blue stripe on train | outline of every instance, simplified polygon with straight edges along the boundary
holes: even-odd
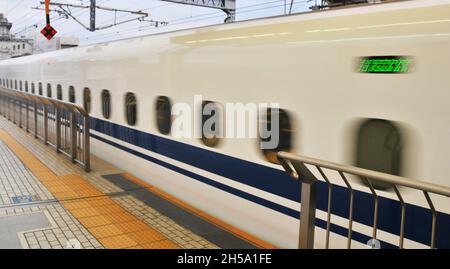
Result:
[[[297,202],[300,201],[300,183],[292,179],[282,171],[229,156],[196,147],[161,137],[95,118],[91,118],[91,129],[128,143],[204,170]],[[242,191],[230,187],[151,157],[100,137],[91,135],[95,138],[142,158],[158,164],[185,175],[243,198],[254,202],[295,218],[299,218],[299,212]],[[424,244],[430,244],[431,226],[431,213],[428,209],[408,204],[406,208],[405,237]],[[379,218],[378,225],[379,229],[398,235],[400,231],[400,220],[401,206],[399,202],[388,198],[380,197],[379,202]],[[354,221],[371,226],[373,221],[373,198],[369,193],[355,191]],[[332,213],[339,216],[346,218],[349,212],[349,192],[346,188],[334,185],[333,190],[333,200]],[[439,212],[436,231],[436,247],[441,248],[450,248],[450,228],[450,215]],[[321,181],[318,185],[318,197],[324,197],[317,201],[317,209],[327,211],[327,185]],[[370,238],[364,235],[354,234],[356,241],[358,236],[362,240],[368,239],[364,243]],[[333,232],[345,235],[347,233],[335,228]],[[325,227],[319,220],[317,226]]]
[[[245,192],[221,183],[215,181],[168,163],[162,161],[114,142],[91,133],[91,137],[141,158],[172,170],[176,172],[214,187],[255,203],[292,217],[299,219],[300,217],[300,212],[283,206]],[[344,236],[348,235],[348,229],[332,224],[330,228],[331,232]],[[353,232],[352,239],[362,243],[365,243],[372,238],[368,236],[357,232]],[[318,219],[316,225],[326,230],[326,222],[322,220]],[[383,248],[396,248],[396,246],[383,241],[381,241]]]

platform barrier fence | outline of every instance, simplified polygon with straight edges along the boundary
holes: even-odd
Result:
[[[73,162],[82,165],[86,171],[90,171],[90,146],[89,139],[90,135],[89,114],[82,108],[74,104],[23,92],[0,88],[0,114],[21,128],[32,134],[33,132],[35,138],[42,140],[45,144],[54,147],[58,153],[66,154]]]
[[[357,190],[353,179],[356,178],[363,182],[372,198],[373,206],[372,238],[368,243],[374,249],[378,238],[379,202],[380,194],[383,190],[377,189],[377,185],[389,186],[400,205],[401,209],[398,219],[400,224],[398,240],[396,246],[400,249],[404,248],[407,205],[400,189],[410,189],[421,192],[431,213],[431,224],[428,245],[433,250],[436,246],[436,228],[439,212],[434,203],[431,194],[445,199],[450,197],[450,187],[442,186],[426,182],[355,167],[338,164],[322,160],[292,154],[285,152],[278,152],[278,159],[285,170],[291,177],[301,182],[301,210],[299,240],[298,248],[303,249],[314,249],[315,237],[317,199],[326,199],[327,202],[325,248],[330,248],[330,232],[332,227],[333,190],[336,186],[333,182],[342,181],[340,185],[347,189],[349,197],[347,221],[347,248],[352,248],[352,238],[354,219],[354,207],[362,205],[355,205],[355,194]],[[317,186],[320,180],[327,186],[326,197],[318,197]],[[428,230],[424,226],[418,229]]]

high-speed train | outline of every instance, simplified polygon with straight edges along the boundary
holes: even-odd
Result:
[[[103,159],[190,204],[234,226],[282,248],[296,248],[298,242],[300,198],[300,183],[288,176],[277,162],[275,153],[280,150],[334,162],[357,166],[448,186],[450,182],[448,159],[450,149],[450,0],[414,0],[336,9],[183,30],[57,51],[0,61],[0,80],[3,87],[73,102],[85,107],[91,115],[91,152]],[[197,106],[210,103],[222,108],[217,125],[226,127],[226,104],[279,104],[275,112],[280,118],[279,144],[275,148],[261,150],[259,137],[232,138],[203,135],[196,137],[174,135],[173,124],[177,117],[172,108],[181,103],[193,108],[191,118],[204,122]],[[408,204],[405,239],[405,248],[425,247],[429,242],[431,215],[422,192],[401,189]],[[387,247],[397,244],[399,235],[398,202],[389,186],[377,186],[381,201],[378,239]],[[352,245],[364,248],[372,233],[371,200],[356,194]],[[332,211],[331,248],[346,247],[348,199],[335,198]],[[439,216],[437,231],[437,248],[450,248],[450,203],[442,197],[433,197]],[[325,195],[319,194],[317,219],[326,219]],[[316,246],[323,247],[324,226],[317,225]],[[249,112],[247,126],[268,124]],[[367,187],[359,181],[354,189],[358,193],[371,193]],[[333,184],[345,186],[343,182],[336,180]]]

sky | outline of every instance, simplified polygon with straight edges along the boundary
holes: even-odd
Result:
[[[78,37],[81,45],[96,43],[172,30],[222,23],[227,16],[221,10],[176,4],[158,0],[97,0],[97,6],[137,11],[142,10],[150,14],[147,20],[151,20],[168,22],[167,26],[154,27],[151,22],[145,22],[133,21],[107,29],[93,32],[89,32],[72,19],[67,19],[55,12],[51,12],[52,25],[58,32],[58,36]],[[0,0],[0,10],[13,24],[12,32],[18,37],[24,36],[32,38],[39,35],[39,31],[45,26],[45,11],[32,9],[32,7],[44,7],[40,4],[40,0]],[[243,20],[284,14],[285,10],[289,11],[290,0],[237,0],[237,13],[236,20]],[[132,19],[138,16],[125,13],[118,13],[107,11],[97,11],[97,27],[111,24],[115,22],[115,15],[117,21]],[[292,13],[308,11],[316,0],[294,0]],[[85,24],[89,26],[89,9],[80,9],[72,8],[71,13]],[[50,0],[54,2],[89,5],[90,0]]]

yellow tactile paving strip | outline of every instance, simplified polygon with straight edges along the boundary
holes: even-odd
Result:
[[[6,132],[0,129],[0,138],[16,155],[73,216],[77,218],[86,228],[90,233],[100,241],[105,248],[118,249],[126,248],[141,249],[168,249],[179,248],[179,246],[167,239],[164,235],[153,229],[136,217],[124,209],[114,201],[88,182],[79,175],[75,175],[57,176],[35,156],[25,148]]]

